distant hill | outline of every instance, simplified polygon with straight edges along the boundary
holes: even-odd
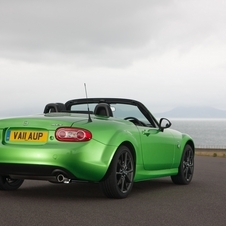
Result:
[[[226,111],[217,109],[212,107],[178,107],[163,113],[158,113],[154,115],[158,118],[164,117],[173,118],[226,118]]]

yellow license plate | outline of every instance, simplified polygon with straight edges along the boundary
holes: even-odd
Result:
[[[9,141],[26,142],[46,142],[48,137],[48,132],[42,131],[23,131],[11,130],[10,133],[7,134],[10,135],[6,137],[6,140]]]

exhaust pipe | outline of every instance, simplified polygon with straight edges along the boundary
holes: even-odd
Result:
[[[66,178],[63,174],[58,174],[56,178],[57,181],[61,183],[70,183],[70,179]]]

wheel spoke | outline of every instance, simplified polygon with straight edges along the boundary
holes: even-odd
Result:
[[[127,171],[127,174],[129,174],[133,173],[133,169],[131,169]]]
[[[127,191],[127,189],[125,181],[125,177],[122,177],[121,180],[122,181],[121,186],[121,190],[122,192]]]
[[[119,188],[122,183],[122,177],[120,177],[117,183],[117,184]]]
[[[124,165],[122,166],[126,167],[127,165],[127,161],[128,153],[126,152],[125,154]]]
[[[184,171],[184,176],[186,180],[190,179],[188,177],[188,168],[186,167]]]
[[[184,178],[188,181],[189,181],[193,173],[193,154],[192,150],[188,150],[185,154],[183,164],[183,168]]]
[[[125,152],[119,157],[117,165],[116,177],[117,179],[117,185],[121,192],[125,193],[130,188],[133,178],[133,171],[134,173],[132,160],[129,155],[128,152]]]
[[[126,192],[127,190],[127,186],[128,188],[127,184],[128,184],[126,181],[126,177],[124,176],[120,176],[120,177],[117,183],[118,186],[121,191],[122,192]]]
[[[130,178],[127,174],[125,178],[125,179],[127,183],[131,183],[132,182],[131,177],[130,175]]]
[[[188,168],[190,172],[191,175],[193,172],[193,168],[194,170],[193,164],[190,164],[188,167]]]

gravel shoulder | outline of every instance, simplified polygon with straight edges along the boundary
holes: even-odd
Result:
[[[220,157],[226,158],[226,149],[222,149],[206,148],[196,148],[195,153],[196,155],[201,156],[205,156]]]

